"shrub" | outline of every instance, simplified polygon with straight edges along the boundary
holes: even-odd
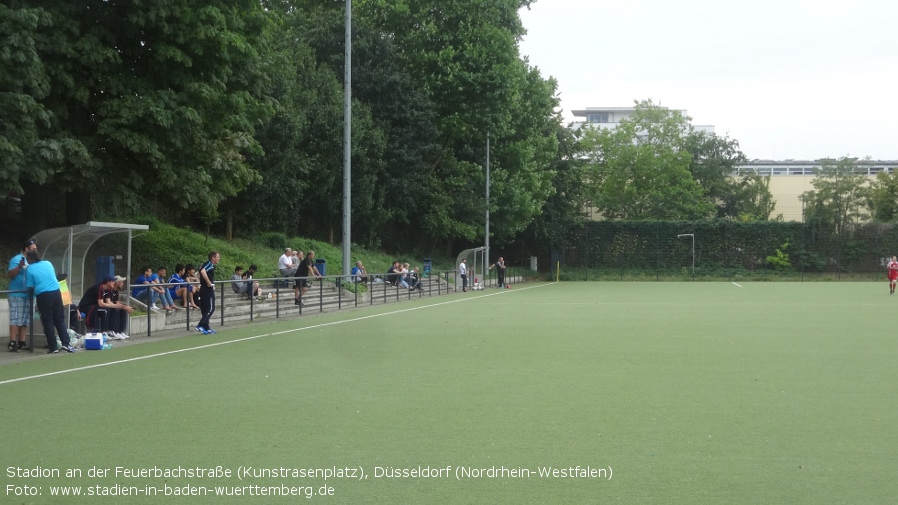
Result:
[[[276,232],[267,232],[258,237],[257,242],[269,248],[277,250],[283,250],[287,247],[287,238],[285,234]]]

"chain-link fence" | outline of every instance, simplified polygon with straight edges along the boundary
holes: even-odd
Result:
[[[552,273],[563,280],[820,280],[885,280],[885,267],[889,257],[898,254],[898,228],[890,224],[857,224],[837,235],[826,227],[807,223],[785,222],[758,222],[744,223],[722,220],[695,222],[628,222],[610,221],[588,223],[573,236],[568,247],[554,250],[551,259]]]

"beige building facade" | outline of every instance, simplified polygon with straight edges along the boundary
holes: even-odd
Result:
[[[771,217],[782,214],[784,221],[803,221],[803,204],[801,200],[801,194],[814,189],[812,183],[820,166],[819,161],[786,160],[782,161],[762,160],[755,160],[739,167],[739,172],[753,171],[759,175],[770,177],[769,187],[776,204]],[[858,160],[857,172],[866,176],[872,181],[878,172],[885,171],[891,173],[898,169],[898,161],[886,161]]]
[[[754,160],[738,168],[738,173],[743,173],[751,171],[770,179],[769,189],[776,203],[770,217],[773,218],[782,213],[783,221],[803,221],[803,204],[800,196],[808,191],[814,190],[812,183],[820,166],[817,162],[788,160],[782,161]],[[857,172],[867,176],[871,182],[879,172],[885,171],[892,173],[898,169],[898,161],[873,161],[859,160]],[[590,220],[602,220],[602,215],[594,207],[588,207],[584,210]]]

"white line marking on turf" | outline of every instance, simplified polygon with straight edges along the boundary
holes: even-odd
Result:
[[[732,282],[732,284],[740,288],[744,287],[734,282]]]
[[[360,321],[385,316],[440,306],[443,305],[510,293],[512,291],[500,291],[466,298],[460,298],[417,307],[408,308],[350,319],[317,324],[309,326],[276,332],[262,334],[238,339],[219,342],[132,358],[63,370],[1,381],[0,385],[53,376],[69,373],[134,362],[186,352],[211,348],[224,345],[248,341],[270,336],[276,336],[330,326]],[[518,292],[548,286],[556,283],[547,283],[520,288],[514,291]]]

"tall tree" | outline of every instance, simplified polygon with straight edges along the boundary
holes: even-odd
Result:
[[[44,102],[51,91],[51,80],[37,42],[52,26],[52,16],[42,8],[11,7],[0,3],[0,192],[22,192],[22,181],[44,184],[61,170],[66,160],[72,164],[87,164],[89,156],[82,143],[56,128],[57,118]]]
[[[382,241],[399,250],[416,241],[420,235],[409,230],[414,217],[423,213],[431,201],[426,182],[429,161],[439,150],[436,109],[420,81],[405,64],[401,48],[394,38],[388,37],[359,10],[353,21],[353,65],[352,74],[353,126],[352,130],[353,217],[352,224],[354,241],[373,246]],[[298,37],[310,46],[324,68],[329,68],[336,80],[342,84],[344,73],[344,26],[342,4],[310,2],[295,15]],[[334,152],[340,157],[334,166],[322,167],[311,177],[317,181],[309,196],[310,212],[319,216],[318,221],[339,230],[341,219],[340,200],[333,197],[342,193],[342,148]],[[342,142],[342,110],[332,137],[338,144]]]
[[[303,40],[295,18],[301,12],[293,11],[285,16],[273,34],[272,53],[265,72],[271,79],[270,93],[275,102],[275,115],[256,129],[256,136],[265,154],[252,154],[247,161],[262,177],[226,204],[230,213],[234,214],[236,227],[250,233],[262,230],[276,230],[293,235],[312,232],[311,236],[327,237],[318,230],[310,229],[309,222],[319,219],[323,211],[330,211],[332,197],[322,202],[320,194],[337,194],[333,181],[340,163],[342,131],[342,87],[332,72],[317,61],[314,52]]]
[[[686,148],[692,155],[690,170],[704,192],[705,197],[716,206],[716,216],[722,218],[763,221],[769,219],[775,203],[769,189],[769,179],[763,179],[753,173],[737,175],[738,166],[748,161],[740,149],[737,140],[711,132],[693,131],[686,138]]]
[[[877,175],[870,188],[869,202],[868,206],[872,212],[872,217],[874,221],[881,222],[894,222],[898,216],[898,172],[890,173],[886,171],[881,171]]]
[[[557,106],[554,81],[544,79],[520,57],[517,44],[524,32],[517,10],[530,3],[517,0],[467,0],[456,2],[443,2],[435,0],[387,2],[380,0],[362,0],[358,9],[402,49],[399,55],[429,100],[439,148],[429,156],[420,189],[427,197],[428,205],[413,215],[413,226],[434,241],[456,238],[474,240],[483,236],[485,140],[488,132],[492,140],[491,167],[493,171],[491,195],[495,208],[505,211],[496,216],[496,239],[506,240],[529,223],[550,193],[551,173],[546,171],[557,147],[552,123],[560,122],[553,109]]]
[[[801,198],[805,205],[804,212],[805,220],[829,227],[837,234],[842,234],[851,223],[869,219],[866,209],[869,190],[866,186],[867,177],[858,173],[857,158],[843,157],[838,159],[823,159],[817,176],[811,183],[815,189],[802,194]]]
[[[547,198],[546,203],[525,230],[516,237],[515,248],[523,253],[521,258],[507,258],[516,261],[523,261],[527,256],[540,254],[545,255],[554,248],[564,248],[574,235],[574,231],[581,228],[586,219],[585,209],[588,201],[586,188],[583,183],[585,176],[585,166],[576,132],[559,124],[556,128],[558,148],[551,165],[553,177],[552,182],[553,194]]]
[[[638,220],[652,219],[673,220],[692,220],[709,216],[715,207],[705,196],[703,189],[692,173],[692,155],[687,148],[687,138],[694,132],[688,118],[679,111],[658,106],[649,100],[637,102],[634,114],[612,129],[587,129],[583,134],[582,144],[589,163],[587,179],[594,205],[607,218]]]
[[[544,211],[549,198],[559,191],[553,184],[565,180],[557,178],[556,170],[565,170],[559,157],[560,144],[568,135],[560,133],[562,118],[554,111],[559,103],[556,93],[557,85],[554,79],[544,79],[537,69],[527,67],[523,61],[518,69],[521,81],[518,86],[516,99],[509,105],[511,133],[497,138],[491,160],[496,160],[491,166],[491,231],[493,243],[500,245],[509,241]]]
[[[775,208],[776,203],[770,190],[770,176],[763,177],[751,172],[740,175],[732,175],[727,182],[726,191],[717,201],[718,205],[718,216],[732,218],[742,221],[757,221],[782,220],[782,214],[772,215]]]
[[[128,2],[97,0],[78,2],[50,0],[39,3],[46,21],[38,24],[31,40],[48,80],[38,99],[51,123],[46,136],[70,140],[71,151],[84,152],[84,157],[65,157],[59,170],[60,157],[47,150],[20,177],[46,185],[25,193],[26,202],[38,192],[63,194],[73,189],[93,193],[105,203],[111,201],[125,208],[143,208],[149,200],[166,207],[207,216],[215,216],[219,202],[241,190],[258,176],[243,159],[259,149],[253,137],[254,127],[270,113],[263,99],[265,78],[258,70],[270,17],[257,1],[177,0],[162,2],[139,0]],[[25,138],[23,152],[34,149]],[[51,180],[41,174],[53,174]]]

